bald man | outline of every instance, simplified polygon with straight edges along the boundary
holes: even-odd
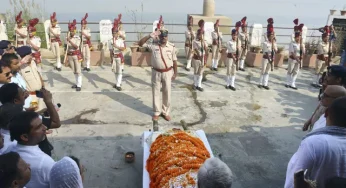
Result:
[[[346,96],[346,90],[343,86],[335,85],[330,85],[329,84],[322,95],[321,101],[321,105],[327,108],[338,98]],[[312,127],[312,131],[326,126],[326,118],[325,114],[322,114]]]

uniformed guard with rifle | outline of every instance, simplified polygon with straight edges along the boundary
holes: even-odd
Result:
[[[62,64],[61,63],[60,50],[60,46],[62,46],[62,43],[60,38],[61,30],[60,26],[57,24],[56,13],[54,12],[50,17],[51,25],[49,28],[49,35],[51,47],[51,49],[55,57],[56,61],[56,70],[61,71]]]
[[[193,58],[192,63],[194,71],[194,81],[193,88],[194,90],[205,91],[202,87],[202,83],[204,68],[206,65],[206,57],[208,57],[208,47],[206,42],[204,39],[204,27],[205,21],[201,19],[198,23],[200,29],[197,30],[197,34],[196,38],[193,42],[192,44]]]
[[[235,76],[237,69],[238,71],[239,54],[241,53],[239,53],[241,46],[241,42],[239,42],[238,36],[239,28],[242,24],[241,22],[237,22],[236,24],[236,28],[232,30],[232,36],[231,40],[226,43],[227,49],[227,57],[226,70],[227,68],[226,74],[227,78],[226,79],[226,89],[230,89],[234,91],[236,90],[235,87]]]
[[[305,46],[302,41],[303,41],[302,36],[302,32],[304,25],[305,24],[300,24],[300,25],[295,28],[295,40],[290,43],[289,48],[289,58],[288,62],[287,79],[285,86],[285,87],[294,89],[296,90],[297,88],[295,84],[299,71],[302,67],[303,59],[303,57],[305,53]],[[298,26],[298,21],[296,22]]]
[[[38,24],[39,20],[38,18],[34,18],[34,19],[29,20],[29,24],[28,29],[27,27],[29,37],[27,41],[27,45],[31,47],[32,57],[33,55],[33,61],[36,63],[38,72],[41,74],[42,72],[42,62],[40,50],[41,46],[41,41],[40,37],[36,36],[36,30],[35,26]]]
[[[75,75],[76,82],[77,83],[71,87],[77,90],[75,91],[81,91],[82,83],[81,65],[83,58],[82,60],[80,49],[79,47],[81,42],[81,38],[77,35],[75,35],[76,33],[76,20],[73,20],[73,22],[68,24],[69,34],[68,32],[67,41],[67,51],[68,61]]]
[[[273,71],[274,63],[275,51],[276,53],[277,49],[275,41],[275,35],[274,31],[273,22],[267,22],[269,23],[267,27],[267,38],[268,40],[263,43],[263,55],[261,71],[260,82],[258,86],[259,88],[263,88],[267,90],[271,89],[268,86],[269,76],[269,72],[272,71]]]
[[[80,46],[84,61],[83,62],[84,71],[90,71],[90,51],[92,50],[91,37],[91,33],[90,28],[87,27],[87,21],[88,13],[86,13],[84,17],[81,21],[81,42],[82,44]]]
[[[220,22],[218,19],[214,25],[214,31],[211,33],[212,37],[212,65],[211,70],[217,71],[218,67],[218,63],[220,59],[221,55],[222,45],[222,32],[219,31],[219,26]]]
[[[318,43],[317,50],[317,54],[318,52],[316,63],[315,71],[316,75],[316,80],[312,84],[314,87],[321,88],[322,86],[320,82],[321,75],[325,72],[327,67],[331,65],[330,64],[332,56],[332,40],[336,38],[336,36],[333,27],[331,26],[326,25],[324,28],[320,28],[319,31],[322,32],[322,41]],[[333,31],[332,36],[331,34],[331,30]]]
[[[113,35],[112,39],[108,42],[109,46],[109,49],[111,49],[113,61],[112,59],[112,70],[115,74],[116,79],[116,83],[113,87],[119,91],[123,90],[122,89],[121,86],[122,81],[123,67],[121,67],[123,58],[122,52],[127,49],[126,48],[125,42],[122,37],[119,36],[119,27],[120,17],[117,18],[119,19],[114,19],[114,21],[112,31],[112,35]]]
[[[26,27],[24,27],[24,21],[21,16],[22,16],[22,11],[20,11],[20,13],[15,17],[16,25],[17,23],[15,30],[15,38],[16,36],[15,43],[16,41],[15,46],[17,48],[26,45],[28,32]]]
[[[242,18],[241,23],[242,32],[239,32],[239,38],[241,42],[240,55],[239,66],[239,70],[244,71],[245,71],[244,67],[245,61],[247,55],[249,44],[249,34],[247,32],[247,22],[246,24],[247,17],[243,17],[245,18]]]
[[[193,54],[192,49],[192,44],[195,38],[195,33],[192,29],[193,21],[193,17],[191,16],[190,15],[187,26],[187,31],[185,33],[185,50],[186,58],[187,62],[185,70],[190,71],[192,59]]]

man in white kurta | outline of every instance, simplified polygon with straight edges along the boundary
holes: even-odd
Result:
[[[315,181],[319,188],[325,188],[325,183],[329,178],[337,177],[346,178],[346,151],[345,147],[346,143],[346,119],[344,113],[346,110],[346,97],[341,97],[343,98],[336,99],[328,109],[326,113],[327,118],[326,127],[318,129],[310,133],[305,137],[303,139],[296,153],[293,155],[288,164],[286,176],[285,188],[294,188],[294,173],[300,170],[308,170],[305,178]]]

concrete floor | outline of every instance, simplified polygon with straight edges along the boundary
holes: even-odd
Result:
[[[301,128],[306,119],[310,116],[317,104],[317,97],[318,90],[310,86],[312,75],[309,70],[302,70],[297,81],[298,91],[283,87],[287,72],[282,68],[276,69],[270,76],[269,85],[272,89],[268,91],[256,87],[259,77],[259,68],[247,68],[246,72],[238,72],[236,80],[237,91],[225,90],[225,69],[221,68],[218,73],[211,73],[208,68],[207,81],[203,83],[205,92],[195,92],[191,90],[192,74],[179,67],[179,77],[173,82],[172,97],[172,122],[167,122],[162,119],[159,120],[160,130],[167,130],[176,127],[181,127],[180,121],[184,120],[192,130],[204,129],[215,156],[221,156],[222,160],[226,162],[234,173],[234,188],[248,188],[257,187],[274,188],[283,187],[284,183],[287,164],[291,156],[297,149],[302,138],[306,133],[302,132]],[[123,91],[119,92],[112,88],[115,78],[109,66],[99,67],[92,67],[91,73],[83,72],[83,87],[81,92],[76,92],[70,88],[74,81],[74,76],[69,68],[64,67],[62,72],[53,71],[52,62],[46,61],[44,68],[44,78],[47,88],[53,93],[54,101],[63,105],[59,113],[63,123],[62,127],[49,136],[55,148],[53,158],[57,160],[66,155],[74,155],[80,158],[87,170],[85,176],[85,187],[90,188],[142,188],[142,179],[143,151],[141,145],[141,133],[152,128],[152,104],[150,68],[146,68],[125,66],[123,85]],[[123,159],[125,151],[135,151],[137,160],[132,164],[126,164]]]

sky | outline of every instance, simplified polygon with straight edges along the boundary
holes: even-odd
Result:
[[[255,17],[259,15],[265,17],[300,17],[302,20],[316,18],[326,18],[329,12],[329,9],[335,9],[339,10],[346,6],[346,0],[259,0],[215,0],[215,10],[216,14],[221,14],[229,16],[235,19],[240,19],[242,15],[250,17]],[[171,13],[179,13],[183,14],[194,13],[202,13],[203,9],[203,0],[121,0],[35,0],[39,4],[49,13],[55,11],[59,14],[68,13],[81,13],[90,12],[91,14],[89,19],[93,20],[92,15],[95,14],[109,13],[113,12],[117,14],[121,12],[126,12],[126,10],[136,10],[140,11],[141,6],[141,2],[143,2],[145,13],[156,13],[160,14]],[[10,5],[9,0],[0,0],[3,2],[0,9],[0,12],[4,12],[11,8]],[[31,0],[23,0],[27,2]]]

